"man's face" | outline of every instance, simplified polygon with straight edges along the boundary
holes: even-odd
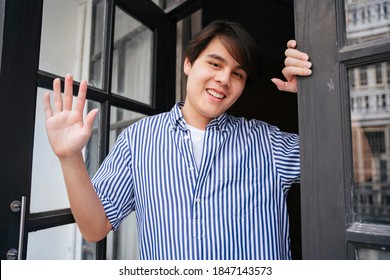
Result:
[[[187,123],[203,130],[211,120],[227,111],[239,97],[244,89],[247,77],[247,73],[242,68],[240,64],[234,59],[223,45],[218,38],[214,38],[203,52],[199,56],[192,65],[186,57],[184,64],[184,73],[188,76],[187,85],[187,93],[184,107],[182,109],[183,115]]]

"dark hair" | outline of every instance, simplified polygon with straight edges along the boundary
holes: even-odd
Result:
[[[189,60],[192,65],[200,54],[206,49],[208,45],[214,38],[218,38],[235,60],[241,65],[248,75],[247,83],[252,83],[260,77],[262,67],[260,50],[255,40],[240,23],[219,20],[212,22],[204,28],[196,35],[188,43],[185,55]]]

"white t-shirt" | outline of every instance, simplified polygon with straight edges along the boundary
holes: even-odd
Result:
[[[194,155],[194,156],[198,169],[200,168],[200,163],[201,165],[203,147],[204,141],[204,137],[205,131],[194,127],[187,124],[187,127],[190,131],[191,135],[191,139]]]

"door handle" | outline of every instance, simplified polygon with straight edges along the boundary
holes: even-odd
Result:
[[[22,196],[21,201],[16,200],[11,203],[10,208],[12,212],[16,213],[20,211],[19,235],[18,242],[18,249],[12,248],[7,252],[7,259],[10,260],[16,260],[14,259],[21,260],[22,258],[23,247],[24,235],[25,220],[26,206],[26,196]]]

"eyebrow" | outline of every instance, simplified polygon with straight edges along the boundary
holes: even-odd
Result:
[[[226,64],[227,62],[227,60],[219,55],[215,54],[209,54],[206,56],[220,61]],[[241,69],[245,71],[243,66],[241,64],[237,64],[239,65],[235,67],[238,69]]]

